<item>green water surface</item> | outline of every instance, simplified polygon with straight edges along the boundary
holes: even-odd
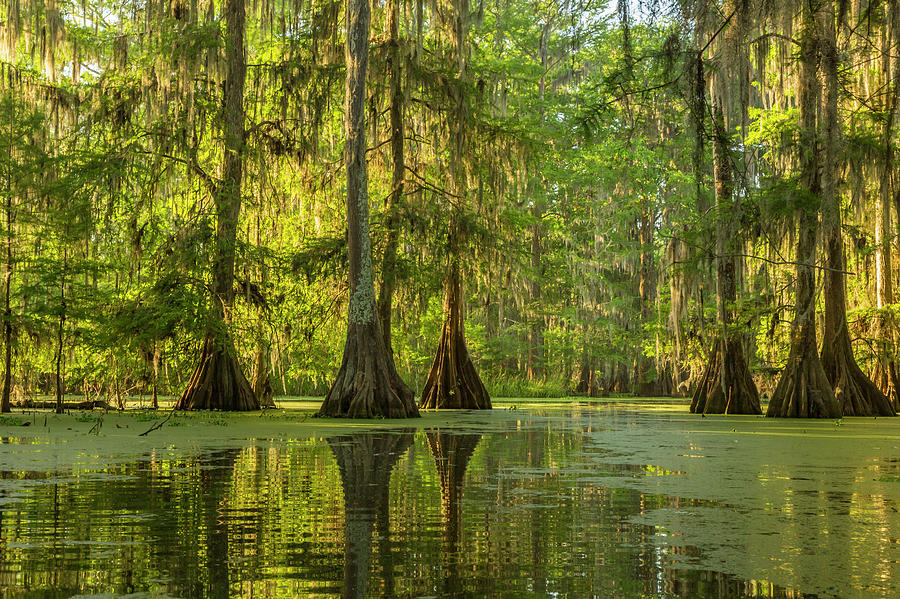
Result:
[[[0,424],[0,597],[126,596],[131,597],[809,597],[894,598],[900,596],[900,423],[899,419],[777,420],[754,417],[696,417],[683,401],[508,402],[489,412],[430,413],[409,423],[308,420],[314,401],[259,415],[178,415],[158,430],[140,437],[156,416],[141,414],[107,414],[91,434],[101,414],[19,415]]]

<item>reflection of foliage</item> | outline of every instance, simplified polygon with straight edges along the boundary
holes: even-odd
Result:
[[[827,444],[842,449],[836,458],[812,440],[799,449],[794,426],[760,420],[742,423],[744,461],[733,460],[734,435],[715,434],[687,442],[668,402],[661,413],[583,406],[480,417],[463,427],[412,434],[390,430],[356,434],[357,424],[343,422],[328,441],[305,436],[321,429],[298,429],[282,441],[266,441],[272,430],[256,422],[274,417],[178,414],[178,421],[205,424],[222,417],[255,441],[198,439],[197,447],[176,442],[197,429],[180,430],[134,461],[141,449],[118,441],[146,428],[132,426],[125,437],[114,436],[114,422],[127,422],[128,415],[110,414],[100,437],[79,441],[94,458],[74,452],[55,456],[39,450],[18,456],[31,465],[2,473],[0,478],[20,489],[4,507],[0,536],[6,544],[3,567],[29,576],[32,593],[102,593],[111,588],[176,596],[209,596],[211,586],[225,582],[245,595],[264,596],[275,587],[294,597],[336,590],[344,577],[347,510],[356,525],[368,518],[370,561],[367,588],[371,595],[384,595],[390,575],[397,595],[421,596],[454,590],[462,595],[525,596],[543,583],[545,593],[654,598],[662,585],[701,596],[740,596],[748,590],[763,596],[788,576],[753,582],[720,576],[716,568],[759,565],[772,555],[784,556],[797,572],[815,574],[797,592],[823,586],[850,571],[847,563],[830,559],[839,546],[859,556],[854,566],[873,570],[890,565],[893,513],[889,490],[897,480],[897,466],[886,453],[858,440],[859,434],[878,436],[885,432],[883,419],[837,428],[826,422]],[[444,473],[464,485],[454,553],[448,550],[445,527],[450,524],[441,501]],[[811,522],[846,517],[847,510],[866,514],[866,521],[845,521],[824,540]],[[790,560],[802,548],[834,566],[828,573]],[[847,583],[877,596],[890,596],[892,580]],[[26,449],[42,449],[43,439],[12,437]],[[677,467],[690,473],[661,482],[655,475]],[[727,524],[733,526],[726,553],[716,552]],[[498,430],[484,435],[464,430],[489,422]],[[56,533],[54,553],[46,551],[47,526]],[[765,536],[766,554],[752,551]],[[794,456],[781,463],[769,463],[772,456]],[[690,554],[692,567],[685,569],[682,559]],[[775,596],[796,595],[775,588]],[[688,455],[673,456],[673,446]]]

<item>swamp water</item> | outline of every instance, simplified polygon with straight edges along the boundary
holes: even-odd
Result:
[[[314,402],[256,415],[177,415],[159,430],[138,437],[151,423],[146,416],[109,413],[89,435],[99,416],[28,415],[0,422],[0,597],[132,596],[139,597],[298,597],[302,596],[497,597],[899,597],[900,589],[900,419],[772,420],[759,417],[699,417],[688,414],[684,401],[522,402],[483,412],[428,413],[415,422],[308,421]]]

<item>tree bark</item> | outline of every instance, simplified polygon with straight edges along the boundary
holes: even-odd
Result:
[[[4,317],[3,335],[4,345],[4,370],[2,392],[0,399],[0,413],[7,413],[11,411],[12,363],[12,350],[13,336],[11,298],[11,290],[13,267],[13,203],[11,193],[7,193],[5,210],[6,230],[7,237],[5,246],[4,277],[4,307],[3,311]]]
[[[68,249],[64,246],[63,253],[63,278],[60,284],[60,312],[58,320],[57,333],[57,344],[55,360],[56,406],[54,411],[58,414],[64,413],[63,396],[63,389],[64,385],[63,381],[62,366],[65,337],[66,309],[66,284],[65,277],[68,271]]]
[[[390,0],[390,7],[388,17],[388,27],[390,39],[390,50],[388,54],[388,62],[390,73],[390,113],[392,172],[392,185],[386,208],[386,220],[387,238],[382,263],[382,278],[378,302],[378,308],[386,349],[393,354],[391,329],[392,321],[392,301],[397,275],[396,267],[399,238],[397,211],[403,197],[405,172],[403,106],[403,100],[399,30],[399,18],[400,4],[399,0]]]
[[[267,408],[275,408],[274,395],[270,374],[271,365],[270,360],[270,345],[262,339],[262,331],[260,331],[256,346],[253,367],[251,374],[251,387],[261,406]]]
[[[532,280],[530,284],[530,306],[528,310],[530,321],[528,337],[528,349],[526,367],[526,376],[528,380],[538,380],[544,378],[544,323],[540,308],[543,275],[542,260],[542,221],[544,213],[544,203],[542,199],[535,199],[532,208],[532,215],[534,222],[531,228],[531,262]]]
[[[841,228],[840,199],[837,187],[836,174],[839,168],[838,149],[840,128],[838,110],[838,50],[836,40],[834,4],[827,1],[817,20],[820,43],[823,98],[821,131],[823,162],[821,171],[822,189],[822,206],[826,259],[826,269],[824,275],[825,313],[821,361],[843,415],[852,416],[895,415],[888,399],[860,369],[853,354],[846,315],[845,262]]]
[[[422,409],[490,409],[492,405],[488,394],[468,353],[464,333],[459,265],[457,259],[452,259],[446,281],[446,288],[444,306],[445,318],[436,355],[425,383],[419,405]]]
[[[151,406],[151,409],[157,410],[159,406],[158,401],[159,366],[161,355],[158,342],[154,341],[152,353],[152,366],[153,374]]]
[[[594,360],[590,358],[587,348],[584,349],[582,357],[578,383],[575,389],[576,393],[582,393],[589,397],[599,397],[603,394],[597,375]]]
[[[713,111],[714,143],[713,147],[716,207],[716,276],[718,333],[710,354],[710,361],[693,396],[690,411],[694,413],[761,414],[758,392],[751,376],[739,332],[734,329],[734,306],[737,296],[736,272],[739,249],[738,232],[734,222],[739,220],[739,206],[735,204],[733,194],[733,179],[728,140],[721,103],[715,102]]]
[[[654,240],[654,211],[645,199],[642,204],[638,224],[638,232],[640,247],[640,259],[638,285],[638,294],[640,305],[638,310],[641,324],[647,323],[651,317],[650,310],[654,302],[653,259],[652,248]],[[633,362],[632,375],[632,393],[636,396],[659,396],[665,394],[665,386],[662,375],[655,366],[650,357],[645,355],[639,346]]]
[[[544,337],[545,321],[540,309],[544,271],[543,266],[543,221],[545,209],[544,190],[542,185],[533,196],[532,207],[532,215],[533,221],[530,232],[531,239],[530,256],[531,268],[530,297],[530,305],[527,312],[530,321],[528,335],[528,351],[526,361],[526,379],[531,380],[542,380],[545,374]],[[541,104],[539,110],[542,125],[545,111],[543,107],[550,64],[548,42],[552,33],[555,16],[544,15],[538,49],[541,65],[541,76],[538,82],[538,94]]]
[[[391,354],[384,342],[383,330],[379,322],[375,300],[367,188],[365,113],[365,86],[369,46],[370,6],[368,0],[348,0],[346,11],[346,35],[345,56],[347,68],[345,94],[345,157],[347,176],[347,204],[350,295],[347,334],[341,368],[319,411],[318,416],[366,418],[381,417],[391,418],[419,417],[412,391],[399,377]]]
[[[817,77],[818,43],[817,26],[809,5],[804,3],[799,62],[800,66],[799,89],[800,116],[799,149],[800,173],[804,189],[796,191],[800,201],[795,202],[798,231],[798,242],[795,293],[795,313],[787,363],[769,403],[766,415],[772,417],[802,417],[837,418],[841,416],[841,410],[824,370],[817,351],[815,314],[815,274],[818,215],[822,194],[819,166],[821,156],[817,131],[817,110],[821,91]]]
[[[444,321],[436,354],[424,386],[419,406],[425,409],[491,409],[490,399],[469,355],[465,341],[463,305],[463,296],[461,292],[460,243],[459,207],[450,207],[454,213],[450,216],[448,239],[449,264],[445,278]],[[459,203],[463,203],[467,194],[464,169],[465,133],[467,110],[463,88],[455,93],[455,114],[451,115],[448,125],[451,139],[451,165],[453,187],[459,199]],[[461,0],[455,4],[456,12],[453,31],[458,61],[458,75],[460,84],[466,80],[466,40],[469,0]]]
[[[234,298],[234,271],[238,223],[241,205],[241,190],[245,139],[243,99],[246,75],[246,60],[244,43],[245,17],[244,0],[226,0],[224,7],[226,27],[226,73],[224,85],[223,115],[225,120],[224,139],[223,176],[213,193],[217,219],[215,256],[213,266],[213,302],[198,364],[187,387],[175,404],[175,410],[214,409],[234,411],[258,410],[259,404],[241,367],[230,331],[231,315]]]
[[[895,190],[894,169],[893,137],[900,97],[900,59],[892,57],[893,49],[900,39],[900,5],[887,4],[888,33],[884,36],[883,61],[883,70],[886,76],[889,90],[884,129],[883,142],[885,155],[875,213],[876,306],[880,311],[876,327],[876,337],[879,342],[879,349],[872,378],[876,385],[889,400],[895,410],[900,409],[900,374],[895,356],[896,346],[896,323],[892,315],[884,313],[884,308],[894,302],[892,281],[891,232],[891,202],[894,197],[900,199],[900,194]]]

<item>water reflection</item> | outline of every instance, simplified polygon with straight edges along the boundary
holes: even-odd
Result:
[[[344,572],[342,598],[353,599],[366,596],[369,578],[373,532],[377,530],[380,540],[378,551],[385,595],[394,596],[394,568],[391,560],[389,498],[391,473],[399,460],[407,451],[414,441],[414,435],[411,431],[391,434],[362,434],[329,438],[328,442],[339,467],[344,496]]]
[[[432,454],[440,482],[442,532],[443,542],[444,569],[442,591],[445,596],[458,595],[464,587],[460,574],[461,561],[459,548],[462,532],[462,499],[466,470],[470,460],[481,439],[482,434],[448,432],[443,430],[432,430],[426,432],[427,441]]]
[[[371,433],[336,437],[242,441],[229,448],[179,450],[163,446],[117,461],[96,454],[85,460],[64,442],[30,447],[16,441],[0,447],[0,597],[71,597],[76,595],[149,593],[174,597],[463,597],[467,596],[672,598],[799,597],[817,590],[822,596],[895,598],[898,584],[894,574],[900,554],[895,452],[881,439],[872,443],[888,452],[869,451],[860,439],[797,442],[793,437],[687,434],[669,420],[645,415],[611,414],[580,408],[544,418],[524,410],[511,415],[510,425],[485,433],[448,429]]]
[[[213,597],[228,597],[230,593],[229,560],[228,502],[227,493],[230,480],[239,451],[235,449],[213,452],[199,459],[199,494],[202,499],[203,523],[206,539],[205,546],[206,550],[205,577],[208,583],[205,595]],[[190,593],[200,597],[199,579],[184,583],[194,585]]]

